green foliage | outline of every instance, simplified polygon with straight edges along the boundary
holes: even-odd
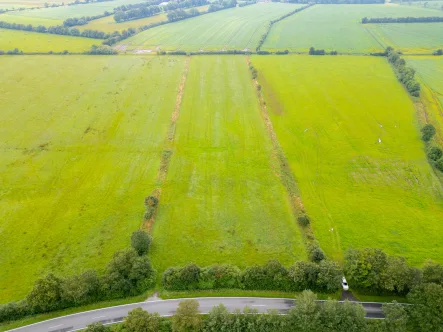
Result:
[[[95,270],[88,270],[84,272],[77,275],[70,276],[63,280],[62,287],[62,296],[65,302],[70,306],[77,306],[83,304],[92,302],[98,299],[100,294],[100,280],[98,275]]]
[[[297,299],[296,298],[295,307],[291,309],[288,313],[289,321],[296,331],[319,331],[321,321],[320,304],[316,302],[317,298],[315,294],[311,291],[303,291]]]
[[[420,95],[420,90],[421,88],[419,83],[415,79],[415,70],[412,68],[406,66],[405,60],[401,58],[399,52],[397,52],[391,48],[387,48],[386,52],[389,62],[394,66],[397,76],[398,80],[403,84],[411,95],[417,97]]]
[[[443,159],[439,159],[435,164],[435,167],[442,172],[443,172]]]
[[[137,252],[139,256],[145,255],[148,253],[151,243],[151,238],[149,234],[141,230],[139,230],[131,234],[131,245],[133,249]]]
[[[409,314],[414,331],[420,332],[435,331],[441,331],[443,324],[443,287],[440,285],[432,283],[423,284],[413,289],[408,295],[408,299],[413,305],[409,308]]]
[[[97,55],[114,55],[119,53],[114,49],[106,45],[96,46],[98,45],[92,45],[91,50],[86,54]]]
[[[421,283],[422,277],[422,272],[415,268],[408,266],[404,257],[388,256],[380,249],[367,248],[360,250],[351,249],[346,252],[345,257],[345,263],[344,270],[348,281],[351,286],[362,291],[377,293],[397,294],[404,295],[416,285]]]
[[[125,319],[123,324],[125,329],[129,332],[155,332],[159,331],[161,323],[161,319],[158,313],[152,313],[154,314],[149,313],[141,308],[137,308],[130,311],[128,315]]]
[[[299,261],[289,268],[289,274],[294,284],[294,290],[300,291],[307,289],[323,292],[336,292],[340,287],[340,283],[343,273],[338,264],[332,261],[322,260],[319,264],[308,262]]]
[[[241,272],[239,268],[233,265],[214,265],[202,268],[199,276],[198,289],[217,289],[236,288],[240,288],[241,281],[240,276]]]
[[[105,326],[101,323],[94,323],[89,325],[88,325],[86,329],[82,330],[85,332],[105,332],[110,331],[110,328],[109,328]]]
[[[62,297],[62,279],[59,278],[52,274],[48,274],[48,275],[40,279],[36,280],[33,288],[26,298],[26,301],[32,310],[32,311],[37,313],[41,312],[45,312],[58,309],[61,307]]]
[[[433,161],[436,161],[441,158],[443,154],[442,150],[438,147],[431,147],[428,152],[428,158]]]
[[[383,312],[385,316],[384,324],[385,322],[385,328],[387,332],[406,332],[408,327],[408,314],[404,305],[398,304],[395,300],[391,303],[384,303],[382,307]]]
[[[422,270],[423,272],[423,282],[426,283],[433,283],[438,284],[443,286],[443,266],[439,264],[435,263],[431,261],[427,261],[424,265]]]
[[[315,248],[311,250],[310,255],[310,260],[316,263],[318,263],[326,258],[324,253],[322,249],[318,247],[315,247]]]
[[[310,221],[310,219],[308,215],[304,214],[304,215],[298,217],[297,219],[300,224],[301,225],[305,227],[309,225]]]
[[[262,266],[257,266],[247,267],[242,274],[242,286],[244,289],[255,290],[291,290],[291,280],[288,273],[287,269],[283,266],[276,260],[272,260]]]
[[[434,135],[435,135],[436,131],[435,127],[431,124],[427,124],[421,129],[422,135],[422,137],[423,141],[428,142],[431,140]]]
[[[174,332],[197,332],[201,330],[203,326],[203,322],[198,310],[199,306],[198,301],[194,300],[185,300],[180,302],[176,312],[173,317],[173,321],[172,326]]]
[[[115,253],[111,261],[107,264],[102,286],[103,291],[111,297],[119,297],[138,294],[152,287],[155,283],[155,279],[156,271],[153,269],[149,260],[146,256],[140,256],[133,250],[124,250]]]

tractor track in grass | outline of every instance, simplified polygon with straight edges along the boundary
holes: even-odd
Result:
[[[272,160],[278,164],[277,175],[281,181],[287,192],[294,220],[299,227],[308,256],[313,249],[319,247],[318,241],[315,238],[314,234],[310,225],[303,226],[298,222],[298,218],[306,213],[302,201],[299,189],[295,177],[290,168],[289,163],[281,147],[274,129],[268,112],[267,107],[262,90],[258,88],[260,85],[257,78],[252,79],[253,85],[256,92],[261,112],[261,115],[272,144]],[[247,66],[251,68],[252,64],[249,57],[246,57]]]
[[[175,137],[176,124],[180,114],[180,110],[185,86],[189,70],[190,58],[188,55],[185,61],[183,72],[177,93],[175,106],[171,115],[171,119],[164,145],[162,152],[161,160],[156,179],[156,187],[150,195],[157,198],[159,204],[163,185],[167,177],[167,174],[173,153],[173,144]],[[145,231],[150,232],[155,221],[158,209],[158,204],[157,204],[151,216],[147,219],[145,218],[142,225],[142,229],[147,230]]]

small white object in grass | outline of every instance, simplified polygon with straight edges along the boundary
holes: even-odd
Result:
[[[383,128],[382,124],[380,124],[380,127]]]
[[[380,143],[383,141],[379,138],[378,141]]]
[[[304,131],[304,132],[308,131],[308,129],[307,127]]]

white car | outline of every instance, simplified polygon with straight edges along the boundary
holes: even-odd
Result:
[[[345,277],[343,275],[342,280],[342,287],[344,291],[348,291],[349,290],[349,286],[347,282]]]

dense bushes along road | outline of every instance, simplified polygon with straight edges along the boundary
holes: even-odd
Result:
[[[365,320],[365,311],[361,304],[348,302],[341,303],[330,300],[319,303],[316,299],[315,294],[310,291],[305,291],[297,298],[294,306],[282,316],[276,309],[261,314],[255,309],[245,308],[242,313],[239,309],[232,313],[222,304],[213,307],[205,319],[199,314],[199,303],[195,300],[185,300],[180,303],[172,319],[161,318],[157,313],[149,313],[139,308],[130,311],[123,323],[112,327],[105,327],[99,323],[91,325],[84,331],[91,332],[103,331],[148,332],[166,331],[183,332],[218,332],[222,331],[255,332],[305,332],[336,332],[340,331],[353,332],[375,332],[438,331],[443,322],[437,298],[443,298],[443,291],[442,286],[418,289],[410,298],[414,305],[408,306],[402,305],[395,302],[383,305],[382,310],[385,316],[385,320]]]

